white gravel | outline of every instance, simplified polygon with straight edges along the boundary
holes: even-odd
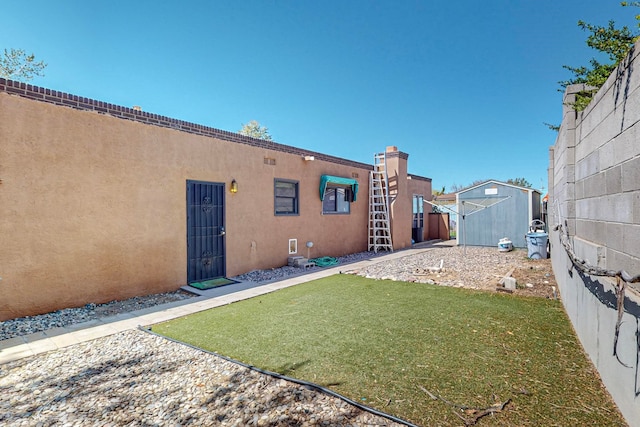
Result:
[[[502,277],[511,268],[519,266],[526,260],[526,250],[516,250],[508,252],[499,252],[497,248],[449,246],[442,245],[428,251],[409,256],[370,265],[351,272],[368,278],[436,284],[444,286],[462,287],[476,289],[495,290],[497,278]]]
[[[102,304],[87,304],[83,307],[73,308],[68,308],[45,314],[18,318],[0,322],[0,341],[16,337],[35,333],[58,327],[64,327],[125,312],[129,312],[167,303],[183,300],[197,296],[183,291],[177,291],[136,297],[125,300],[118,300]],[[293,276],[320,270],[321,266],[304,269],[294,267],[284,266],[284,267],[262,270],[257,270],[231,278],[237,281],[248,281],[261,283],[284,279]],[[363,252],[335,258],[342,265],[382,255],[369,252]]]
[[[301,268],[289,266],[284,266],[284,267],[262,270],[257,270],[231,278],[238,281],[269,282],[276,280],[281,280],[296,275],[317,271],[322,269],[322,267],[315,266],[302,270]],[[386,254],[383,252],[377,254],[372,252],[361,252],[338,257],[336,257],[337,263],[336,265],[347,265],[351,263],[374,258]]]
[[[360,409],[340,399],[317,390],[259,373],[216,356],[139,330],[133,330],[43,354],[0,365],[0,425],[5,426],[295,426],[402,426],[389,419]],[[52,313],[0,322],[0,339],[5,339],[155,305],[191,297],[188,293],[179,291],[98,305],[90,304],[80,308],[62,310]],[[233,279],[266,282],[301,274],[300,268],[284,267],[275,269],[255,271]],[[373,254],[367,252],[338,258],[340,264],[371,258]]]
[[[58,327],[68,326],[114,315],[120,313],[138,310],[158,305],[190,298],[196,295],[181,291],[172,292],[141,296],[119,301],[118,300],[102,304],[90,304],[77,308],[68,308],[40,315],[23,317],[0,322],[0,341],[16,337],[35,333]]]
[[[385,418],[363,411],[335,397],[283,380],[261,374],[207,353],[137,330],[132,330],[48,353],[0,365],[0,425],[7,426],[292,426],[401,426]]]
[[[319,391],[261,374],[213,355],[136,329],[70,347],[0,365],[0,425],[15,426],[185,426],[401,426],[391,420],[365,411]],[[375,264],[349,272],[373,278],[433,282],[449,286],[481,287],[486,282],[495,288],[496,271],[502,272],[522,261],[522,252],[503,254],[492,248],[473,248],[443,247],[415,255]],[[260,282],[284,278],[301,272],[298,268],[284,267],[280,269],[257,271],[235,278]],[[33,330],[25,324],[34,322],[33,318],[23,318],[7,329],[6,322],[0,322],[2,336]],[[89,307],[94,313],[67,311],[50,314],[69,322],[80,321],[94,315],[96,307]],[[341,264],[371,258],[373,254],[367,252],[340,258]],[[140,308],[121,302],[112,309],[125,311]],[[148,297],[149,304],[162,303],[165,297]],[[432,271],[433,267],[438,267],[442,258],[445,262],[443,271]]]

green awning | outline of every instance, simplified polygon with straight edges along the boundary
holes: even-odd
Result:
[[[322,175],[321,177],[319,190],[320,194],[320,200],[322,201],[324,198],[325,191],[328,184],[331,184],[344,187],[350,187],[351,191],[353,195],[353,201],[356,201],[356,197],[358,190],[358,183],[355,179],[339,177],[327,175]]]

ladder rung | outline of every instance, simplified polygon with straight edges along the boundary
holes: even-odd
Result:
[[[390,229],[388,198],[388,186],[386,168],[386,153],[376,153],[374,156],[374,166],[369,175],[370,179],[369,202],[369,225],[368,250],[374,250],[376,253],[379,249],[393,251]]]

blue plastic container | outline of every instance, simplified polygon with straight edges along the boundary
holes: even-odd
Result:
[[[528,249],[528,257],[532,259],[547,259],[547,246],[548,234],[543,232],[531,232],[526,234],[527,245]]]

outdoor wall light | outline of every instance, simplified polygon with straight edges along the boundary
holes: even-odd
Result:
[[[230,192],[235,194],[236,193],[238,192],[238,185],[236,180],[234,178],[231,182],[230,187]]]
[[[306,161],[314,161],[315,159],[315,157],[313,156],[307,155],[302,157]]]
[[[312,241],[308,241],[306,242],[307,252],[307,259],[311,258],[310,257],[310,251],[314,244]]]

